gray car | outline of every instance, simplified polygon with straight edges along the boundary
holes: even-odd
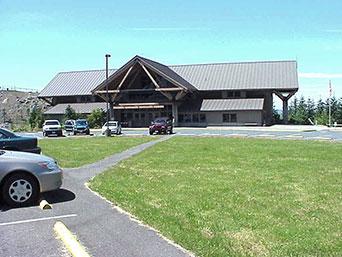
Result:
[[[61,170],[53,159],[42,155],[20,152],[0,150],[0,195],[7,204],[14,207],[25,206],[33,204],[39,199],[39,194],[43,192],[55,190],[61,187],[63,174]]]

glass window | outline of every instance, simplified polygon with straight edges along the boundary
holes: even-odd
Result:
[[[184,115],[183,114],[179,114],[178,117],[178,121],[180,122],[184,122]]]
[[[225,114],[222,114],[222,121],[226,123],[236,123],[237,121],[237,114],[232,113],[234,114],[223,113]]]
[[[240,97],[241,96],[241,92],[239,91],[235,91],[234,97],[235,96],[236,97]]]
[[[135,119],[139,119],[139,113],[135,113]]]
[[[190,123],[191,121],[191,114],[185,114],[184,117],[184,121]]]
[[[204,123],[205,121],[206,123],[206,115],[204,114],[200,114],[200,122]]]
[[[192,119],[193,122],[199,122],[199,115],[197,114],[193,114]]]
[[[7,136],[0,132],[0,139],[4,139],[8,137]]]
[[[232,122],[236,123],[237,121],[237,114],[230,114],[230,122]]]

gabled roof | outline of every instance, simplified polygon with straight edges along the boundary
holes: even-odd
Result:
[[[190,84],[190,83],[180,76],[174,71],[167,66],[166,66],[162,64],[143,57],[137,55],[137,56],[134,57],[119,69],[114,72],[108,79],[109,84],[110,83],[118,77],[125,71],[130,67],[131,67],[137,63],[137,62],[141,62],[143,65],[152,70],[172,83],[173,83],[181,87],[191,91],[196,90],[196,88]],[[94,92],[97,90],[103,90],[105,85],[105,81],[104,81],[91,91]]]
[[[110,70],[110,76],[124,71],[133,62],[137,60],[141,61],[144,65],[158,73],[163,75],[178,84],[191,89],[204,90],[255,90],[264,89],[285,91],[288,90],[298,90],[298,84],[297,65],[296,61],[274,61],[252,62],[223,63],[209,64],[179,65],[166,66],[157,62],[138,56],[136,56],[118,70]],[[73,95],[91,95],[94,90],[105,80],[105,70],[96,70],[94,71],[86,71],[64,72],[58,73],[46,87],[40,93],[40,97],[62,96]]]
[[[255,99],[204,99],[201,106],[200,111],[234,111],[245,110],[243,111],[250,110],[263,110],[264,100],[263,98],[257,98]]]

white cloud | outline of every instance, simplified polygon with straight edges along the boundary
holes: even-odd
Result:
[[[298,74],[300,78],[305,78],[322,79],[329,79],[338,78],[342,78],[342,73],[300,73]]]

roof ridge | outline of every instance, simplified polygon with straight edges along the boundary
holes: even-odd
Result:
[[[105,69],[96,69],[92,70],[88,69],[90,70],[78,70],[68,71],[64,71],[58,72],[58,74],[63,73],[69,73],[84,72],[94,72],[101,71],[105,71]],[[119,69],[117,69],[107,69],[110,71],[115,71]]]
[[[186,66],[193,66],[210,65],[214,65],[231,64],[247,64],[264,63],[271,63],[288,62],[298,62],[295,60],[274,60],[266,61],[268,60],[264,60],[262,61],[247,61],[229,62],[224,62],[206,63],[202,63],[190,64],[166,65],[169,67]]]
[[[270,63],[289,62],[298,62],[295,60],[274,60],[266,61],[268,60],[258,61],[249,61],[229,62],[222,62],[204,63],[186,64],[182,64],[166,65],[162,63],[140,56],[137,55],[136,57],[148,60],[170,68],[174,67],[185,66],[194,66],[213,65],[233,64],[246,64],[265,63]],[[86,72],[90,72],[105,71],[105,69],[90,69],[86,70],[82,70],[64,71],[58,72],[57,74],[73,73]],[[111,71],[115,71],[119,69],[120,68],[112,68],[108,70]]]

